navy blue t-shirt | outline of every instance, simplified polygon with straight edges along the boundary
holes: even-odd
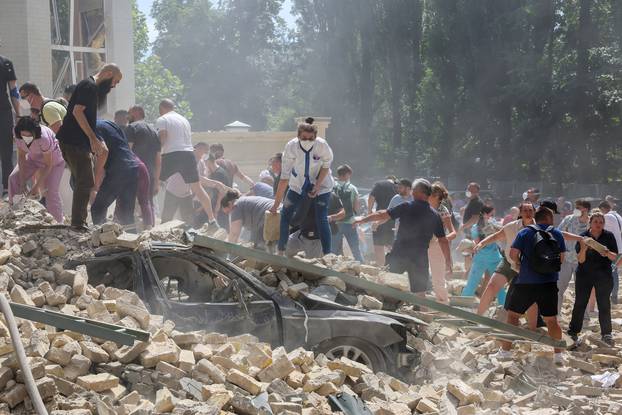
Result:
[[[445,232],[441,217],[427,202],[419,200],[415,200],[410,202],[404,203],[392,208],[387,211],[391,218],[400,220],[396,239],[393,245],[392,254],[406,260],[410,259],[415,262],[420,256],[424,255],[427,262],[427,252],[431,238],[435,236],[439,238],[445,237]]]
[[[529,255],[533,252],[534,246],[534,239],[535,231],[527,226],[518,233],[511,247],[521,251],[521,258],[520,271],[514,282],[517,284],[541,284],[555,282],[558,280],[558,273],[540,274],[531,269],[529,265]],[[566,246],[562,234],[559,230],[552,228],[551,233],[558,243],[562,252],[566,252]],[[549,227],[549,225],[537,224],[540,229],[545,230]]]
[[[104,140],[108,149],[108,157],[104,167],[106,172],[116,172],[133,168],[138,167],[134,154],[130,149],[126,138],[122,130],[114,122],[107,120],[97,120],[96,127],[96,133],[99,138]]]

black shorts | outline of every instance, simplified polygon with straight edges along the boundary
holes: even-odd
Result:
[[[395,237],[394,231],[393,229],[394,225],[394,221],[391,220],[381,225],[374,231],[372,235],[373,239],[373,246],[389,246],[393,244]]]
[[[167,153],[161,156],[161,166],[160,181],[165,181],[176,173],[180,173],[185,183],[188,184],[199,182],[199,177],[196,160],[193,151],[179,151],[175,152]]]
[[[400,274],[406,272],[408,273],[410,287],[410,291],[414,293],[429,291],[429,282],[430,278],[429,271],[429,266],[427,262],[427,255],[426,260],[419,263],[415,263],[408,259],[402,259],[389,255],[388,257],[389,271],[391,272]]]
[[[505,309],[519,314],[523,314],[535,303],[538,307],[538,312],[544,317],[551,317],[557,315],[558,297],[558,289],[556,281],[551,283],[535,284],[511,284],[508,290],[505,303]]]

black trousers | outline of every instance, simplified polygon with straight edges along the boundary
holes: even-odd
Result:
[[[575,301],[572,313],[572,318],[569,327],[569,332],[576,334],[580,333],[582,329],[584,314],[588,304],[592,288],[594,288],[598,307],[599,317],[599,322],[601,330],[601,335],[611,334],[612,330],[611,317],[611,305],[610,298],[614,283],[611,271],[608,272],[600,270],[593,272],[577,271],[575,279]]]
[[[8,180],[13,168],[13,114],[11,109],[7,110],[0,110],[0,160],[2,172],[2,182],[3,192],[8,192]]]

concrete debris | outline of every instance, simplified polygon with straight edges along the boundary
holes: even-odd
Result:
[[[132,415],[159,413],[184,414],[293,414],[310,415],[332,413],[326,396],[343,392],[359,396],[374,415],[434,413],[453,414],[535,414],[622,413],[622,380],[608,387],[591,379],[607,373],[622,373],[622,361],[618,348],[605,347],[597,336],[589,336],[576,350],[566,353],[567,363],[559,367],[552,364],[552,349],[538,344],[517,342],[510,360],[502,361],[492,357],[498,344],[486,335],[434,323],[435,313],[415,311],[411,305],[398,308],[389,300],[350,288],[336,277],[319,278],[246,261],[241,265],[264,283],[295,299],[312,294],[360,309],[397,311],[430,323],[426,326],[414,326],[408,344],[419,352],[418,364],[399,378],[382,372],[374,373],[368,366],[344,356],[331,360],[322,354],[301,348],[289,350],[274,348],[247,334],[233,337],[204,330],[178,332],[173,322],[151,314],[135,293],[105,285],[92,286],[85,267],[64,271],[64,261],[93,253],[98,247],[115,246],[138,250],[152,239],[180,242],[182,222],[162,224],[141,235],[127,234],[117,224],[105,224],[88,235],[67,229],[45,229],[53,220],[38,203],[26,199],[11,210],[0,204],[0,292],[15,302],[151,332],[151,339],[128,347],[20,319],[19,327],[36,383],[51,415],[91,415],[95,414]],[[0,317],[0,413],[29,414],[34,412],[3,321]],[[320,259],[297,259],[400,289],[409,289],[407,276],[392,273],[342,257],[328,255]],[[448,282],[451,295],[459,294],[465,280],[455,278]],[[618,329],[622,323],[622,308],[613,305],[614,328]],[[584,328],[587,333],[599,333],[595,318]],[[563,316],[566,320],[570,310],[565,306]],[[618,345],[622,340],[616,332]]]

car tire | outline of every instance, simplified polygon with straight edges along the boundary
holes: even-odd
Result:
[[[316,346],[315,350],[319,353],[323,353],[330,359],[337,359],[343,356],[371,367],[374,372],[387,372],[387,364],[384,356],[380,349],[368,342],[359,338],[351,337],[337,337],[323,342]]]

